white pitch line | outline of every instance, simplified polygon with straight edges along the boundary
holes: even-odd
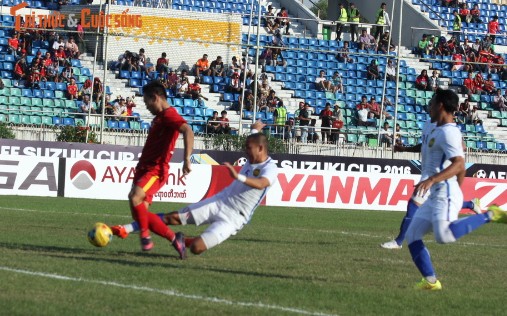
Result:
[[[343,231],[327,230],[320,229],[298,228],[287,227],[285,228],[279,227],[275,227],[271,226],[271,228],[293,230],[297,231],[314,232],[332,234],[337,234],[355,236],[371,238],[386,238],[386,236],[375,235],[364,233]],[[28,209],[7,207],[0,207],[0,210],[10,210],[17,211],[34,212],[52,214],[82,215],[86,215],[112,217],[126,218],[131,219],[131,216],[127,215],[119,215],[103,213],[92,213],[70,212],[45,211]],[[458,245],[471,246],[492,247],[503,248],[507,247],[507,245],[501,244],[488,244],[468,242],[459,242],[454,243]],[[430,243],[435,242],[432,240],[425,240],[425,242]],[[262,227],[267,228],[267,225]]]
[[[34,212],[50,214],[57,214],[78,215],[89,215],[96,216],[117,217],[131,218],[129,219],[133,218],[132,217],[128,215],[120,215],[104,213],[93,213],[73,212],[68,212],[52,211],[48,211],[36,210],[20,208],[6,207],[0,207],[0,210],[25,211],[23,212]]]
[[[219,298],[188,294],[181,293],[173,290],[169,290],[159,289],[142,286],[131,285],[114,282],[71,277],[62,275],[40,272],[18,269],[2,266],[0,266],[0,270],[16,273],[66,281],[80,282],[97,284],[111,286],[139,291],[156,293],[168,296],[183,298],[193,300],[204,301],[219,304],[246,307],[251,307],[289,312],[297,314],[306,315],[331,316],[336,316],[338,315],[318,312],[313,312],[295,308],[259,303],[233,301]]]

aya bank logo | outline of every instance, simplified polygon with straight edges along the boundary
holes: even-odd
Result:
[[[93,185],[96,178],[96,171],[93,165],[88,161],[84,160],[80,160],[75,163],[72,167],[70,171],[70,179],[72,183],[76,188],[81,190],[85,190],[89,188]]]

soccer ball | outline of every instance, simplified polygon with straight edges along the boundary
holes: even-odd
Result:
[[[476,174],[475,173],[476,178],[486,178],[487,176],[486,171],[484,170],[478,170]]]
[[[94,225],[94,227],[88,232],[87,237],[88,239],[91,244],[97,247],[104,247],[108,245],[112,239],[113,235],[112,231],[108,225],[99,222]]]
[[[239,158],[234,164],[236,166],[242,166],[246,164],[247,160],[247,158],[243,157]]]

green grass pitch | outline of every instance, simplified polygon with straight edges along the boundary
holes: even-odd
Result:
[[[412,287],[421,277],[412,262],[406,245],[402,250],[383,250],[378,245],[396,235],[403,212],[331,210],[304,208],[261,207],[257,210],[251,223],[230,240],[200,256],[190,255],[186,261],[178,260],[174,249],[163,239],[154,236],[155,248],[149,253],[141,253],[137,234],[123,240],[116,238],[106,248],[95,248],[86,240],[86,233],[98,220],[112,225],[131,221],[127,202],[56,198],[0,196],[0,314],[8,315],[261,315],[499,315],[505,312],[505,290],[507,250],[507,225],[489,224],[454,244],[437,245],[429,235],[426,240],[444,289],[440,292],[418,292]],[[152,212],[175,210],[182,205],[154,203]],[[174,227],[188,235],[198,234],[204,228]]]

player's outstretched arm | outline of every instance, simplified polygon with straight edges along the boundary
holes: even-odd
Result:
[[[451,164],[446,168],[440,172],[417,184],[415,190],[419,196],[424,196],[429,189],[430,189],[433,184],[444,181],[454,176],[457,176],[459,181],[461,175],[465,169],[465,159],[461,156],[455,156],[457,157],[450,158]]]
[[[240,181],[253,188],[258,189],[263,189],[269,186],[270,184],[269,180],[267,178],[263,177],[259,178],[247,177],[248,176],[238,174],[238,173],[230,163],[225,162],[224,164],[229,170],[231,177],[236,180]]]
[[[191,166],[190,157],[192,153],[194,141],[194,135],[192,129],[189,124],[184,123],[186,124],[181,125],[179,129],[179,132],[183,135],[184,145],[184,154],[183,171],[184,175],[189,174],[191,171]]]

